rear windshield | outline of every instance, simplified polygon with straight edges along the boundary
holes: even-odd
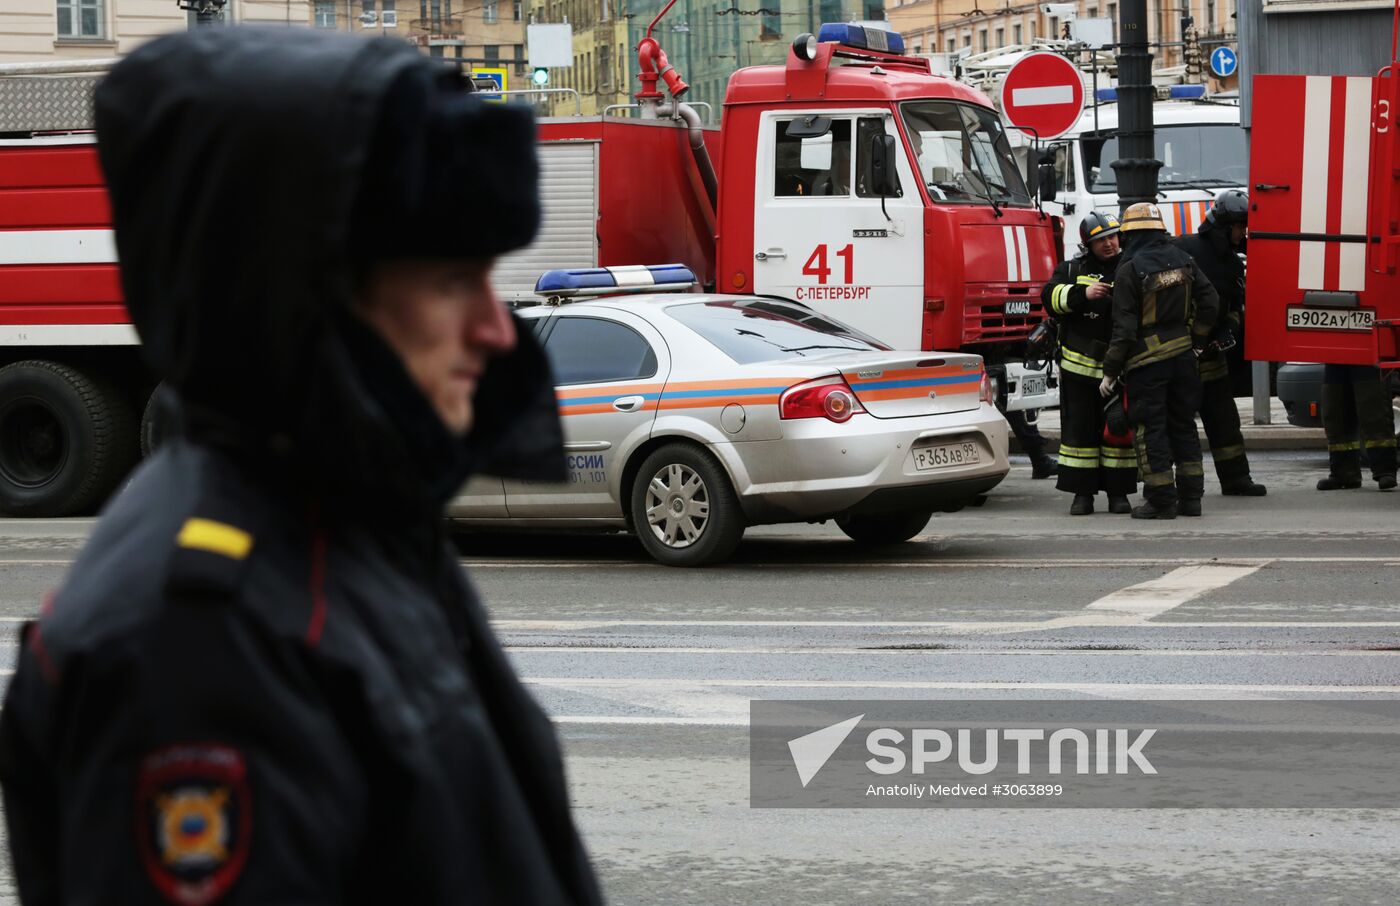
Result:
[[[701,336],[738,364],[772,361],[794,360],[831,354],[838,351],[887,351],[889,347],[849,326],[794,303],[758,298],[678,304],[667,307],[666,313]]]

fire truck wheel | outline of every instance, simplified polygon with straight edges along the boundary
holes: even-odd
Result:
[[[665,565],[684,567],[708,565],[726,559],[738,545],[746,527],[739,501],[723,468],[705,451],[693,443],[677,442],[659,448],[646,457],[637,473],[630,495],[632,523],[644,547],[653,558]]]
[[[932,514],[926,511],[909,513],[869,516],[854,516],[838,517],[836,521],[839,528],[850,538],[858,543],[870,545],[889,545],[903,543],[918,535],[927,526]]]
[[[170,433],[172,418],[168,400],[164,397],[167,392],[166,384],[161,383],[154,388],[143,410],[139,427],[139,439],[141,458],[149,457],[164,441]]]
[[[96,509],[127,473],[137,453],[136,421],[128,403],[115,388],[72,367],[58,363],[36,360],[19,362],[0,368],[0,512],[16,516],[57,517],[88,513]]]

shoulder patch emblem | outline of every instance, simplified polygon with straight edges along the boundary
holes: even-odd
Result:
[[[176,906],[204,906],[225,895],[241,873],[246,862],[251,834],[251,803],[243,755],[235,749],[217,744],[202,743],[174,746],[149,753],[140,764],[136,795],[138,846],[148,876],[157,889]]]

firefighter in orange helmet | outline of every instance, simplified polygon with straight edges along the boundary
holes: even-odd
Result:
[[[1204,482],[1201,449],[1194,418],[1200,403],[1200,379],[1195,359],[1208,343],[1219,314],[1219,297],[1206,276],[1188,254],[1171,243],[1157,205],[1140,202],[1127,208],[1120,224],[1125,248],[1115,279],[1111,335],[1104,361],[1100,392],[1107,397],[1121,377],[1126,383],[1145,502],[1131,512],[1135,519],[1174,519],[1177,515],[1200,516]]]

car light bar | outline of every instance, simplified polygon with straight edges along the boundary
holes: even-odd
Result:
[[[904,39],[899,33],[847,23],[822,23],[818,37],[819,42],[834,42],[844,46],[865,50],[871,50],[903,55],[905,51]]]
[[[535,294],[551,298],[592,297],[641,292],[668,292],[688,290],[696,284],[697,280],[692,270],[683,264],[667,264],[651,266],[622,266],[599,268],[550,270],[541,275],[536,284]]]

